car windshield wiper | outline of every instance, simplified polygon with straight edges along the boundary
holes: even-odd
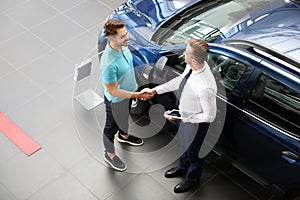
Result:
[[[185,19],[190,18],[190,17],[195,15],[196,14],[202,13],[212,8],[212,7],[216,7],[223,3],[227,3],[229,1],[227,0],[216,0],[218,1],[214,1],[202,2],[202,1],[196,6],[192,8],[190,8],[179,15],[182,19]]]
[[[152,27],[153,30],[154,24],[150,19],[151,18],[146,17],[143,13],[139,11],[131,1],[129,1],[125,3],[130,11],[134,13],[144,21],[147,25],[148,26]]]
[[[196,11],[201,10],[203,9],[198,7],[200,6],[195,6],[197,7],[191,8],[189,9],[180,14],[179,16],[181,19],[185,19],[189,17],[195,13]]]

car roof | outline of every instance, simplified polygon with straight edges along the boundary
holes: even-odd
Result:
[[[278,9],[274,10],[249,26],[244,27],[241,31],[230,37],[231,38],[235,38],[251,40],[255,41],[272,48],[298,60],[300,66],[300,4],[295,2],[290,2],[292,3],[285,4],[285,6]]]
[[[300,73],[300,69],[299,62],[298,60],[271,47],[264,45],[253,40],[252,40],[229,38],[224,40],[223,39],[223,43],[241,48],[256,54],[259,55],[264,58],[270,60],[274,63],[277,63],[282,66],[282,68],[286,70],[291,72],[299,77]]]

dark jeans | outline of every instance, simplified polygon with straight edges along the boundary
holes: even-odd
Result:
[[[111,153],[115,153],[114,140],[115,135],[119,130],[119,133],[123,134],[127,134],[128,130],[129,107],[129,99],[125,99],[122,101],[117,103],[113,103],[107,100],[106,96],[105,98],[106,112],[106,121],[103,133],[103,141],[104,147],[106,151]]]
[[[200,181],[204,160],[204,158],[199,159],[199,152],[209,127],[209,123],[201,123],[197,124],[187,123],[181,123],[179,129],[179,135],[181,144],[182,154],[180,157],[179,162],[177,169],[187,172],[186,179],[187,181],[196,182]]]

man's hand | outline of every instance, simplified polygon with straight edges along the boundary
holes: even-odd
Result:
[[[139,97],[140,99],[145,101],[150,99],[154,97],[153,96],[156,94],[156,90],[148,88],[144,88],[144,89],[140,91],[140,97]]]
[[[181,119],[177,117],[170,115],[168,115],[172,112],[169,110],[165,112],[164,115],[165,118],[171,121],[180,121]]]

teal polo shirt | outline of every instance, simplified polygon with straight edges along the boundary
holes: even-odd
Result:
[[[133,92],[137,89],[132,57],[131,53],[127,47],[122,47],[122,52],[118,52],[111,48],[108,43],[101,57],[100,66],[102,85],[103,83],[104,93],[105,97],[110,101],[114,103],[124,100],[123,98],[113,97],[115,96],[110,95],[104,84],[110,84],[118,81],[118,88]]]

